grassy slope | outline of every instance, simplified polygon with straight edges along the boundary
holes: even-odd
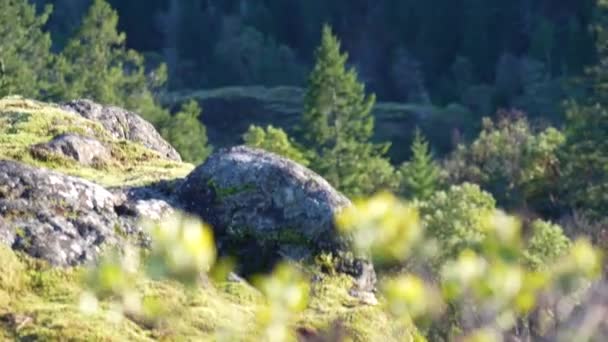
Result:
[[[265,306],[263,297],[249,285],[241,283],[224,283],[207,286],[190,293],[178,284],[143,280],[137,285],[147,300],[162,300],[161,306],[168,315],[164,321],[152,322],[146,318],[132,317],[116,322],[109,320],[112,311],[107,302],[102,304],[102,309],[95,315],[86,315],[79,310],[79,299],[84,289],[80,280],[83,269],[53,269],[44,263],[16,253],[0,244],[0,340],[47,341],[151,341],[155,340],[178,341],[200,341],[213,340],[218,328],[240,326],[243,331],[248,331],[246,340],[255,340],[256,313]],[[54,105],[18,98],[0,98],[0,159],[10,159],[88,179],[107,186],[144,184],[163,179],[172,179],[185,176],[194,166],[187,164],[168,161],[140,145],[129,141],[119,141],[111,137],[99,124],[63,110]],[[345,277],[328,277],[313,286],[309,308],[300,314],[295,325],[322,329],[339,319],[351,333],[355,341],[409,341],[413,330],[391,321],[381,308],[361,305],[347,293],[352,281]],[[28,152],[31,145],[48,141],[61,133],[77,133],[96,138],[111,147],[113,158],[108,164],[100,168],[83,167],[68,159],[56,157],[38,161]]]
[[[0,340],[81,341],[206,341],[215,339],[218,329],[239,327],[245,333],[241,339],[255,341],[256,313],[265,305],[263,297],[253,288],[244,283],[215,283],[190,292],[177,284],[166,282],[140,281],[137,285],[146,300],[160,300],[162,311],[168,315],[161,321],[153,321],[140,317],[128,317],[116,322],[110,319],[112,311],[107,303],[102,303],[101,308],[95,315],[86,315],[79,310],[78,302],[83,289],[79,282],[83,269],[54,269],[39,261],[17,254],[5,247],[0,246],[0,259],[4,269],[0,276]],[[339,318],[350,332],[354,341],[407,341],[413,339],[410,327],[396,325],[379,307],[361,306],[346,294],[352,282],[344,277],[329,277],[313,286],[312,299],[307,310],[300,314],[294,325],[323,329]]]
[[[193,166],[186,163],[178,163],[161,158],[157,153],[146,148],[140,144],[124,140],[118,140],[110,136],[99,123],[88,120],[76,114],[64,111],[55,105],[17,98],[9,97],[0,100],[0,159],[10,159],[36,166],[49,168],[64,173],[87,179],[106,186],[127,185],[140,185],[164,179],[172,179],[185,176],[192,170]],[[34,158],[29,151],[29,147],[34,144],[48,142],[56,136],[65,133],[76,133],[95,138],[109,146],[112,153],[112,161],[98,168],[79,166],[72,160],[55,156],[42,160]]]

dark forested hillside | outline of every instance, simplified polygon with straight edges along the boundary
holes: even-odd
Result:
[[[412,101],[459,102],[478,89],[492,92],[494,101],[505,104],[526,92],[539,79],[553,79],[578,73],[594,59],[594,41],[589,29],[595,10],[595,0],[516,0],[512,1],[490,0],[337,0],[333,1],[317,0],[304,1],[292,0],[112,0],[111,4],[119,11],[120,29],[127,33],[129,47],[152,55],[151,61],[163,59],[168,62],[171,88],[194,88],[252,84],[275,85],[280,84],[301,85],[313,61],[312,52],[318,41],[321,26],[325,23],[331,24],[366,84],[384,100]],[[90,0],[36,0],[37,3],[52,3],[55,8],[48,25],[54,36],[54,43],[61,45],[78,24],[79,19],[86,9]]]

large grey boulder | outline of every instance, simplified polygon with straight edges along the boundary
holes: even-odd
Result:
[[[336,190],[324,179],[310,170],[290,160],[262,150],[240,146],[221,150],[209,157],[205,163],[193,171],[176,191],[176,196],[185,209],[200,216],[213,226],[219,239],[220,248],[227,248],[239,253],[242,258],[263,259],[268,253],[301,260],[320,250],[334,250],[342,248],[343,242],[335,232],[333,221],[334,215],[345,207],[350,205],[350,201]]]
[[[0,242],[35,257],[44,259],[57,266],[74,265],[94,260],[104,246],[113,246],[120,247],[126,242],[145,243],[147,239],[145,232],[141,231],[138,224],[139,219],[145,216],[161,218],[172,210],[169,204],[140,194],[136,196],[125,192],[113,193],[94,183],[48,170],[33,167],[11,161],[0,161]]]
[[[88,119],[99,122],[109,131],[112,136],[118,139],[125,139],[140,143],[146,147],[157,152],[162,156],[169,159],[177,161],[182,161],[179,153],[167,142],[162,137],[156,130],[153,125],[134,113],[118,107],[110,106],[104,106],[89,100],[83,99],[72,101],[64,104],[62,108],[66,110],[74,112]]]
[[[33,155],[43,159],[51,155],[59,155],[63,157],[72,159],[82,165],[89,166],[101,166],[106,164],[111,158],[111,151],[103,144],[99,141],[95,139],[75,134],[63,134],[56,137],[47,143],[37,144],[29,147]]]

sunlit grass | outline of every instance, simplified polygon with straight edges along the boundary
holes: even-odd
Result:
[[[62,173],[83,178],[107,186],[123,186],[148,184],[161,180],[181,178],[193,170],[194,166],[187,163],[180,163],[162,158],[159,154],[146,148],[138,143],[113,138],[99,123],[86,119],[76,114],[65,111],[55,105],[14,97],[0,98],[0,159],[7,159],[25,163],[32,166],[49,168]],[[30,147],[36,144],[48,142],[58,135],[67,133],[74,133],[97,139],[109,147],[113,158],[100,167],[92,167],[77,164],[74,160],[56,155],[50,156],[44,160],[34,157],[30,152]]]

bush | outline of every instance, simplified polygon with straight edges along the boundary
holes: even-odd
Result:
[[[482,131],[474,142],[468,146],[461,145],[449,158],[445,165],[449,180],[453,184],[469,182],[478,184],[484,189],[492,193],[500,204],[508,208],[523,208],[529,205],[536,209],[543,210],[550,209],[557,204],[546,200],[554,198],[557,191],[558,175],[558,162],[557,151],[564,141],[563,133],[551,127],[537,133],[521,113],[512,113],[502,112],[502,118],[495,123],[489,119],[484,119]]]
[[[529,263],[534,268],[546,267],[553,261],[562,256],[567,252],[571,245],[571,241],[565,236],[561,227],[541,220],[536,220],[531,224],[532,234],[528,240],[528,244],[525,253],[525,257]]]
[[[248,131],[243,134],[244,143],[249,146],[266,150],[290,159],[302,165],[307,166],[309,165],[308,157],[285,132],[280,128],[276,128],[271,125],[267,126],[265,129],[259,126],[251,125],[248,130]]]
[[[495,211],[495,201],[492,195],[480,189],[477,185],[465,183],[459,186],[453,186],[446,191],[437,192],[427,201],[420,204],[421,217],[429,237],[436,239],[439,245],[439,250],[436,263],[441,264],[446,259],[455,257],[467,248],[477,250],[486,237],[484,227],[488,216]]]
[[[200,164],[210,155],[212,148],[207,144],[208,142],[206,131],[206,127],[201,123],[200,118],[202,110],[196,101],[192,100],[183,104],[180,111],[177,113],[162,126],[161,133],[172,145],[180,154],[183,160],[196,164]]]

